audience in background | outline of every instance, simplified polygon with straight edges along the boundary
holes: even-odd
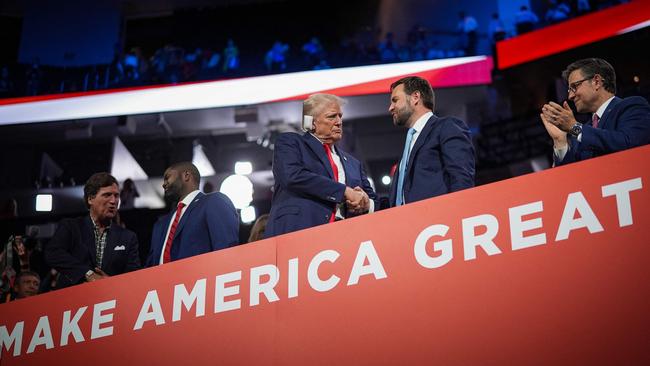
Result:
[[[521,35],[527,33],[535,29],[536,24],[539,23],[539,19],[535,13],[531,11],[528,7],[524,5],[520,9],[515,16],[515,24],[517,35]]]
[[[557,0],[549,0],[549,7],[547,12],[545,16],[545,20],[551,24],[558,23],[567,20],[570,16],[571,11],[569,6],[563,1],[557,2]]]
[[[32,271],[22,271],[16,276],[10,291],[2,294],[2,298],[0,298],[0,303],[3,303],[28,297],[39,294],[40,282],[40,278],[38,274]]]
[[[239,50],[232,39],[228,39],[226,47],[223,52],[224,61],[223,64],[223,71],[226,73],[237,71],[239,68],[240,61],[239,60]]]
[[[317,35],[313,35],[305,42],[297,37],[287,42],[278,42],[267,52],[259,52],[249,44],[243,47],[248,58],[240,59],[240,49],[232,38],[228,39],[222,52],[217,51],[222,44],[203,44],[199,47],[185,48],[178,44],[169,43],[157,50],[148,58],[140,47],[130,47],[127,51],[117,44],[113,61],[108,65],[92,65],[87,67],[71,68],[42,67],[37,57],[28,65],[2,67],[0,74],[0,97],[47,94],[74,91],[82,91],[163,83],[172,83],[258,75],[269,72],[279,72],[328,69],[328,68],[468,56],[478,54],[481,49],[479,40],[487,38],[489,46],[493,46],[494,42],[531,31],[536,28],[568,19],[573,15],[582,15],[592,10],[614,5],[625,1],[598,1],[580,0],[572,2],[550,0],[548,4],[545,20],[541,25],[537,15],[526,6],[522,6],[515,16],[514,25],[506,24],[495,14],[491,19],[489,25],[481,27],[474,17],[465,12],[459,13],[457,45],[453,45],[446,32],[430,30],[417,23],[407,32],[405,42],[400,41],[400,37],[389,30],[382,31],[375,26],[361,26],[356,33],[344,35],[338,40],[325,43]],[[256,57],[264,57],[264,66],[254,61]],[[290,54],[289,49],[298,50]],[[511,28],[517,31],[506,31]]]
[[[135,203],[135,198],[139,197],[139,193],[135,184],[132,179],[128,178],[124,181],[120,196],[120,200],[121,202],[120,209],[131,209],[135,208],[134,201]]]
[[[289,50],[289,45],[284,43],[280,41],[276,41],[268,52],[266,53],[264,61],[267,71],[272,72],[282,72],[286,70],[287,66],[287,53]]]
[[[457,28],[461,35],[461,47],[459,47],[464,50],[466,56],[473,56],[477,54],[478,34],[478,23],[474,17],[470,15],[463,11],[459,12],[459,20]]]

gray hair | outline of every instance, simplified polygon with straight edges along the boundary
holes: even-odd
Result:
[[[309,97],[303,101],[303,115],[311,116],[314,117],[321,113],[325,107],[331,103],[336,103],[339,107],[343,107],[346,103],[344,99],[332,94],[320,93],[309,95]]]

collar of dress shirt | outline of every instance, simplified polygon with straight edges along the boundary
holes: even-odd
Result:
[[[420,133],[426,124],[426,123],[433,114],[432,112],[428,112],[423,115],[414,123],[413,127],[416,131],[416,133]]]
[[[195,190],[191,192],[181,201],[185,204],[184,208],[188,207],[190,204],[200,192],[200,190]]]
[[[595,112],[599,119],[601,119],[604,113],[604,112],[615,96],[612,96],[601,105],[596,112]]]

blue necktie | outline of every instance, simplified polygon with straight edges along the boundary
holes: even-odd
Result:
[[[404,204],[404,199],[403,186],[406,169],[409,158],[409,152],[412,139],[416,131],[414,128],[409,128],[407,135],[403,153],[400,162],[398,173],[398,179],[396,195],[396,206],[400,206]]]

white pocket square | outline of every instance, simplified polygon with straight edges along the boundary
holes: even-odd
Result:
[[[117,246],[113,249],[116,251],[126,250],[126,249],[125,245],[119,245],[121,246]]]

